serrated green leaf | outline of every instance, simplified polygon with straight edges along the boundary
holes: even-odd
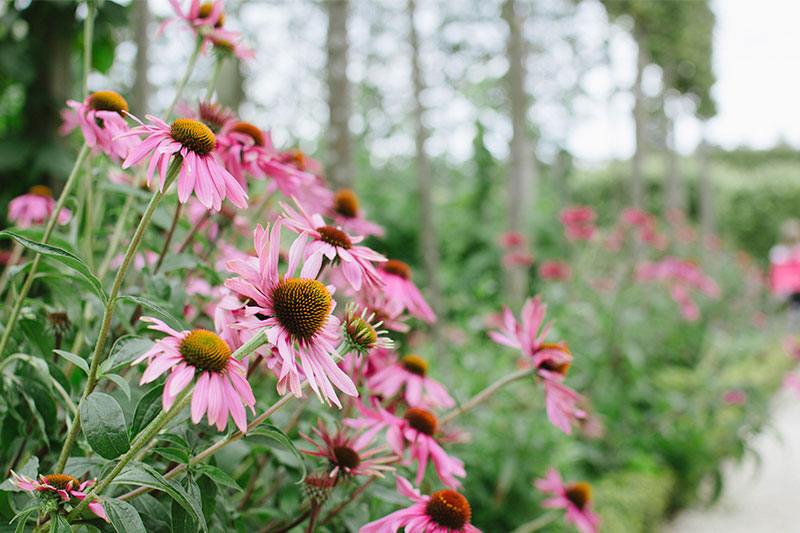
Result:
[[[187,441],[182,437],[178,435],[171,433],[163,433],[156,436],[157,439],[169,442],[177,446],[183,450],[188,451],[190,447]]]
[[[165,308],[156,302],[144,297],[129,295],[118,297],[118,300],[122,300],[129,301],[148,309],[150,311],[172,328],[179,331],[184,330],[188,328],[184,321],[174,316]]]
[[[130,386],[126,380],[120,375],[116,374],[105,374],[100,377],[110,380],[117,384],[126,396],[129,401],[130,399]]]
[[[64,516],[60,515],[56,510],[51,513],[50,528],[50,533],[72,533],[72,528],[69,523]]]
[[[97,279],[86,264],[77,256],[61,248],[48,244],[44,244],[30,240],[17,233],[6,230],[0,232],[0,237],[8,237],[12,238],[25,247],[33,251],[53,259],[65,265],[74,270],[89,282],[93,290],[104,303],[108,298],[99,279]]]
[[[109,498],[104,501],[104,505],[110,521],[117,533],[148,533],[137,510],[130,504],[125,501]]]
[[[247,437],[252,436],[259,435],[267,437],[279,443],[289,450],[296,458],[302,470],[302,477],[298,482],[302,482],[305,478],[307,473],[303,458],[299,451],[286,434],[278,427],[271,424],[264,424],[247,433]]]
[[[148,533],[171,533],[171,519],[169,511],[165,508],[163,504],[149,494],[144,494],[131,500],[131,504],[137,509]]]
[[[140,399],[135,408],[130,430],[130,439],[135,438],[141,430],[145,428],[162,410],[162,403],[161,399],[162,393],[162,387],[158,386],[147,391]]]
[[[191,497],[179,484],[168,481],[162,475],[146,464],[138,462],[132,462],[114,479],[113,484],[128,484],[148,487],[165,492],[191,515],[203,531],[207,531],[207,527],[199,500]]]
[[[217,467],[206,464],[199,464],[194,468],[198,471],[207,476],[218,484],[238,490],[242,490],[241,486],[231,477],[225,472]]]
[[[141,337],[131,335],[127,335],[117,339],[112,346],[108,357],[101,366],[100,371],[102,373],[113,371],[121,367],[129,365],[137,358],[149,350],[154,344],[152,340]]]
[[[196,521],[193,518],[183,507],[179,505],[177,501],[173,500],[171,512],[172,514],[172,533],[193,533],[197,531]],[[201,495],[198,486],[189,478],[187,493],[192,497],[200,500]]]
[[[190,459],[188,454],[183,450],[179,448],[175,447],[169,447],[165,448],[158,448],[154,449],[154,452],[171,461],[182,464],[188,464]]]
[[[65,359],[69,361],[81,369],[88,377],[89,371],[89,366],[86,360],[80,356],[63,350],[57,349],[52,350]]]
[[[128,451],[130,447],[124,414],[120,406],[112,396],[101,392],[94,392],[82,401],[80,407],[81,425],[85,436],[93,450],[106,459],[113,459]]]

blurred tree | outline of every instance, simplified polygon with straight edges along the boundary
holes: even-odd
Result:
[[[327,51],[327,61],[326,68],[328,89],[329,125],[327,136],[327,173],[333,184],[338,187],[351,187],[353,182],[353,159],[349,123],[351,115],[351,97],[350,82],[347,75],[348,59],[348,30],[349,0],[325,0],[328,17],[328,29],[326,45]]]
[[[149,9],[148,0],[140,0],[134,3],[134,38],[137,50],[135,62],[135,72],[136,74],[133,91],[134,95],[133,102],[133,108],[136,114],[142,116],[149,112],[148,100],[150,95],[151,89],[148,77],[149,64],[148,53],[150,37],[148,31],[148,26],[151,18]]]

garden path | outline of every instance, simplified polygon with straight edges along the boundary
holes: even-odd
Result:
[[[740,463],[728,460],[723,467],[725,485],[719,501],[710,508],[697,508],[684,511],[662,529],[662,533],[792,533],[800,531],[800,523],[797,518],[800,489],[800,400],[795,393],[783,388],[774,399],[772,420],[769,429],[753,438],[753,446],[761,458],[761,464],[750,455]]]

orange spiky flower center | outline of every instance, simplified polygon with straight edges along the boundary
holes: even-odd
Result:
[[[36,185],[30,188],[29,193],[35,195],[45,197],[52,197],[52,190],[48,187],[44,185]]]
[[[256,146],[265,146],[265,139],[263,134],[257,126],[246,122],[238,122],[230,129],[232,131],[248,135],[254,142]]]
[[[333,246],[340,247],[346,249],[352,248],[352,242],[349,236],[344,232],[332,226],[327,225],[316,228],[316,229],[320,234],[320,239],[325,242]]]
[[[212,130],[213,133],[218,133],[224,125],[234,119],[235,115],[229,110],[220,106],[218,103],[204,102],[200,102],[198,106],[198,113],[201,121]]]
[[[216,139],[210,128],[201,122],[191,119],[185,118],[175,119],[170,128],[170,134],[173,139],[194,152],[199,155],[206,155],[213,151],[216,146]]]
[[[128,105],[125,99],[120,95],[113,91],[98,91],[93,93],[89,97],[89,104],[94,110],[101,111],[112,111],[122,114],[123,111],[129,111]]]
[[[470,521],[471,515],[471,509],[467,500],[463,495],[451,490],[440,490],[430,495],[430,498],[426,505],[426,514],[439,526],[453,530],[459,530]]]
[[[65,490],[71,484],[71,488],[77,489],[80,485],[79,480],[71,476],[64,474],[49,474],[44,477],[48,484],[58,489]]]
[[[214,5],[210,2],[205,3],[201,4],[198,14],[198,18],[206,18],[210,15]],[[219,18],[215,24],[215,28],[220,28],[224,25],[225,19],[225,13],[223,10],[220,14]]]
[[[333,454],[337,465],[344,468],[353,469],[358,467],[361,461],[359,454],[353,449],[347,446],[337,446],[333,448]]]
[[[387,272],[401,277],[407,280],[411,280],[411,270],[409,266],[405,263],[398,260],[390,259],[383,264],[383,269]]]
[[[231,356],[231,350],[227,343],[214,333],[206,330],[197,329],[192,331],[180,342],[179,351],[184,360],[198,369],[206,371],[220,372],[226,367]]]
[[[424,377],[426,376],[428,369],[428,364],[423,358],[415,354],[409,354],[401,358],[400,363],[404,369],[414,374]]]
[[[272,302],[275,315],[281,325],[295,338],[301,340],[309,340],[321,331],[326,324],[332,308],[332,298],[326,287],[316,280],[290,278],[280,281],[272,290]]]
[[[592,498],[592,489],[588,482],[576,482],[570,484],[565,487],[566,497],[577,507],[582,510]]]
[[[359,203],[358,198],[352,189],[341,189],[336,192],[334,200],[334,210],[341,215],[348,218],[353,218],[357,216],[359,208]]]
[[[412,428],[426,435],[431,436],[437,431],[438,423],[436,416],[428,410],[420,408],[414,407],[406,411],[403,417],[409,424]]]

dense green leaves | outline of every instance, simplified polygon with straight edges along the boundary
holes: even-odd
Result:
[[[286,434],[286,433],[276,426],[272,424],[264,424],[256,428],[247,434],[250,436],[258,435],[267,437],[279,443],[294,455],[302,471],[302,477],[298,482],[298,483],[305,479],[307,473],[303,458],[299,451]]]
[[[120,406],[112,396],[101,392],[94,392],[81,403],[80,412],[82,427],[85,436],[93,450],[106,459],[113,459],[125,453],[130,447],[124,414]]]
[[[111,350],[107,359],[101,364],[100,369],[101,374],[129,365],[137,358],[149,350],[153,345],[153,341],[145,338],[132,335],[126,335],[117,339],[112,346]]]
[[[130,430],[130,438],[132,439],[155,418],[162,411],[162,387],[154,387],[147,391],[140,399],[136,406],[133,417]]]
[[[238,490],[242,490],[241,486],[232,478],[222,470],[214,466],[206,464],[200,464],[195,467],[195,469],[207,476],[218,484]]]
[[[127,300],[142,306],[142,307],[147,309],[158,318],[164,321],[167,325],[176,330],[180,331],[187,328],[184,320],[173,315],[164,307],[158,303],[148,298],[144,297],[129,295],[118,297],[119,300]]]
[[[137,511],[132,505],[125,501],[110,498],[104,501],[104,505],[112,525],[118,533],[148,533]]]

